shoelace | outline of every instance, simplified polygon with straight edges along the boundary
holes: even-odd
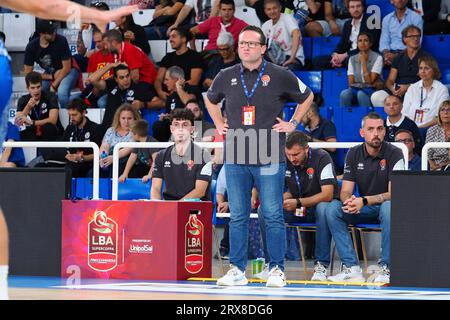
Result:
[[[239,272],[237,267],[232,267],[228,272],[227,274],[232,276],[236,276],[240,273]]]
[[[278,266],[277,266],[268,274],[271,276],[273,275],[278,276],[283,276],[284,274]]]
[[[326,272],[326,270],[325,265],[324,267],[321,263],[317,263],[315,266],[314,271],[317,272],[322,273]]]

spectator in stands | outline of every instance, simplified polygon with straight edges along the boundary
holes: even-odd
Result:
[[[100,69],[104,68],[106,65],[114,63],[114,57],[109,51],[106,45],[102,35],[101,31],[97,30],[93,32],[93,40],[95,43],[95,48],[89,58],[87,70],[89,76]],[[93,107],[106,108],[107,99],[107,95],[103,91],[99,90],[93,86],[89,78],[88,78],[85,84],[86,86],[81,95],[84,101],[88,106]],[[113,76],[113,70],[111,69],[101,77],[101,80],[105,80]]]
[[[186,102],[186,109],[189,109],[194,115],[194,120],[195,130],[193,136],[194,141],[213,142],[215,133],[215,128],[213,124],[205,120],[204,117],[203,111],[196,99]]]
[[[314,102],[313,102],[308,112],[306,113],[301,122],[304,127],[305,134],[308,136],[309,141],[314,142],[336,142],[336,128],[334,123],[322,117],[320,114],[318,105]],[[335,171],[339,174],[341,174],[342,169],[338,167],[338,163],[337,159],[336,148],[328,148],[324,150],[328,151],[332,159],[335,166]]]
[[[373,51],[378,51],[378,47],[380,35],[380,29],[369,29],[368,19],[369,17],[365,12],[364,0],[349,0],[349,11],[351,18],[346,21],[343,26],[342,36],[341,36],[340,41],[335,50],[330,56],[321,56],[313,58],[312,64],[314,69],[321,69],[332,68],[347,67],[349,57],[358,53],[357,39],[360,32],[368,32],[372,34],[372,38],[374,41],[372,48]]]
[[[143,27],[135,23],[132,14],[127,16],[121,17],[117,20],[114,21],[116,25],[116,30],[120,31],[125,42],[131,43],[133,45],[139,48],[148,56],[150,53],[150,47],[146,35],[145,31]]]
[[[155,7],[155,2],[157,1],[151,0],[130,0],[128,3],[128,5],[138,5],[139,9],[143,10],[144,9],[154,9]]]
[[[154,162],[158,149],[154,148],[133,148],[127,162],[124,170],[122,174],[119,178],[119,182],[124,183],[127,178],[142,178],[142,183],[147,183],[152,177],[152,173],[154,165]],[[140,119],[131,124],[131,131],[133,135],[133,140],[136,142],[157,142],[157,140],[148,135],[148,123],[145,119]]]
[[[0,147],[0,168],[4,168],[25,167],[25,160],[24,153],[22,148]],[[10,142],[16,141],[20,141],[20,135],[17,127],[10,122],[8,122],[8,126],[5,141]]]
[[[415,147],[415,143],[413,135],[409,130],[403,129],[399,129],[395,134],[395,142],[402,143],[403,143],[407,146],[408,150],[408,170],[413,171],[421,171],[421,157],[414,151]]]
[[[171,131],[170,128],[170,113],[177,108],[184,108],[188,101],[195,99],[197,90],[185,82],[184,77],[184,70],[177,66],[172,66],[167,69],[164,78],[164,84],[168,91],[163,93],[167,95],[166,102],[166,108],[165,113],[159,115],[159,121],[156,121],[153,125],[153,134],[156,139],[161,142],[169,140]]]
[[[95,143],[100,147],[103,137],[100,125],[90,120],[86,115],[86,106],[81,99],[74,99],[69,104],[67,108],[68,110],[70,122],[63,135],[63,141],[78,142],[90,141]],[[93,157],[93,150],[90,148],[69,148],[64,156],[66,162],[66,166],[70,168],[72,172],[72,177],[86,177],[92,169]],[[58,150],[65,151],[62,149],[56,149]]]
[[[423,30],[423,21],[421,16],[407,7],[408,0],[391,0],[391,3],[395,6],[395,11],[385,16],[382,21],[382,27],[379,50],[383,55],[385,66],[391,66],[394,59],[397,54],[402,52],[405,48],[405,45],[403,41],[402,32],[404,28],[411,25],[415,25],[421,30]]]
[[[327,224],[326,213],[327,208],[330,202],[333,201],[340,204],[338,196],[338,187],[336,177],[331,158],[328,153],[320,149],[310,149],[308,145],[308,136],[302,132],[295,131],[287,137],[285,150],[287,161],[285,183],[285,191],[283,195],[283,205],[284,219],[286,223],[311,222],[316,222],[317,228],[316,234],[315,261],[314,273],[311,280],[314,281],[326,281],[327,277],[327,268],[330,262],[331,234]],[[263,241],[266,253],[265,221],[263,215],[259,215]],[[264,256],[269,257],[268,253]]]
[[[401,100],[399,96],[394,95],[390,95],[385,99],[384,106],[384,110],[387,115],[387,118],[385,122],[386,130],[387,131],[384,137],[385,141],[390,142],[394,142],[395,138],[396,132],[400,130],[405,130],[410,131],[412,135],[414,140],[415,150],[414,150],[417,154],[421,154],[423,144],[423,140],[421,135],[419,129],[414,121],[402,114],[403,105]]]
[[[131,79],[131,72],[129,67],[119,62],[109,64],[90,75],[89,80],[98,91],[107,91],[107,105],[102,123],[103,130],[105,130],[111,126],[117,109],[124,103],[129,103],[137,110],[139,110],[146,107],[147,102],[156,103],[159,101],[153,88],[153,86],[140,82],[133,82]],[[113,77],[106,80],[100,80],[104,75],[112,69],[114,70]]]
[[[106,42],[108,49],[114,56],[116,61],[121,62],[125,62],[130,70],[131,80],[136,83],[141,82],[152,84],[155,82],[157,71],[154,65],[141,49],[123,40],[122,34],[117,30],[110,30],[105,33]]]
[[[160,151],[156,157],[152,180],[151,195],[151,199],[161,199],[161,192],[163,181],[165,183],[163,195],[164,200],[177,200],[195,198],[205,200],[209,199],[209,184],[212,172],[212,165],[210,161],[210,155],[205,151],[196,145],[192,143],[191,137],[195,129],[194,124],[194,116],[190,110],[186,109],[176,109],[171,116],[171,131],[174,137],[175,144],[168,148]]]
[[[291,70],[299,70],[304,68],[305,64],[305,57],[301,39],[301,35],[300,30],[292,15],[281,13],[281,5],[279,0],[264,0],[264,8],[267,15],[270,19],[263,24],[261,29],[262,29],[268,42],[267,47],[267,55],[272,62],[276,64],[288,67]]]
[[[62,126],[59,120],[59,109],[57,97],[51,92],[42,91],[42,75],[31,70],[25,77],[28,94],[21,97],[18,101],[15,121],[19,128],[20,132],[21,140],[26,141],[55,141],[62,134],[63,130]]]
[[[175,21],[179,12],[184,6],[185,0],[162,0],[155,8],[152,21],[150,23],[147,27],[144,27],[148,40],[154,40],[167,39],[167,33],[168,29]]]
[[[376,88],[382,87],[383,83],[381,79],[383,64],[383,60],[381,55],[371,50],[373,41],[370,33],[362,32],[358,35],[358,45],[359,53],[349,58],[348,75],[349,88],[342,91],[340,95],[340,106],[354,106],[356,101],[358,106],[371,106],[370,97]]]
[[[348,229],[348,224],[369,223],[380,223],[381,229],[381,246],[380,273],[374,278],[374,282],[390,283],[390,234],[391,198],[391,175],[393,171],[404,170],[404,161],[402,151],[384,141],[385,129],[382,118],[376,113],[372,112],[363,118],[360,134],[364,139],[364,143],[349,150],[346,156],[344,174],[340,195],[341,202],[332,202],[328,207],[326,212],[328,225],[331,231],[339,255],[343,264],[343,272],[327,278],[334,282],[365,282]],[[356,198],[355,191],[355,185],[357,186],[360,196]]]
[[[432,142],[446,142],[450,137],[450,102],[448,99],[440,104],[439,111],[437,118],[437,124],[429,128],[426,134],[426,139],[425,143]],[[440,170],[444,166],[448,164],[450,160],[448,150],[443,148],[433,148],[428,151],[428,158],[429,166],[431,170]]]
[[[169,36],[169,41],[172,47],[175,51],[166,54],[160,63],[160,67],[158,70],[158,74],[155,83],[155,88],[158,95],[162,100],[166,101],[168,96],[168,92],[165,92],[163,88],[163,81],[164,81],[167,69],[173,66],[177,66],[183,69],[184,73],[183,77],[189,86],[194,86],[199,88],[202,74],[204,66],[201,54],[187,47],[187,43],[189,39],[189,35],[185,30],[176,28],[170,31]]]
[[[212,6],[212,0],[186,0],[184,6],[179,13],[174,23],[168,28],[169,33],[172,29],[182,27],[186,30],[188,30],[195,25],[205,21],[210,17]],[[192,9],[194,9],[193,20],[193,24],[189,21],[184,21],[189,17],[191,13]]]
[[[57,94],[61,108],[65,108],[69,101],[70,93],[79,81],[80,73],[72,63],[72,56],[66,37],[56,34],[56,25],[53,21],[39,20],[36,27],[39,37],[29,42],[25,50],[24,65],[24,71],[25,75],[33,71],[34,64],[37,63],[44,71],[42,74],[42,87],[43,91],[49,91]]]
[[[131,105],[127,103],[125,103],[119,107],[115,113],[112,125],[105,133],[100,149],[100,176],[108,178],[112,176],[113,151],[116,144],[120,142],[133,142],[133,134],[131,131],[131,127],[134,122],[140,119],[140,116],[137,110]],[[131,148],[124,148],[119,151],[119,175],[123,170],[131,152]],[[102,156],[106,154],[106,157]]]
[[[408,8],[409,8],[421,16],[424,22],[423,29],[425,35],[433,34],[431,28],[430,30],[430,25],[438,19],[439,12],[441,8],[441,0],[429,0],[425,1],[419,0],[408,0]]]
[[[428,34],[450,34],[450,0],[441,0],[441,8],[437,20],[428,22],[426,27],[427,29]]]
[[[327,36],[339,36],[343,30],[344,24],[350,16],[348,9],[348,1],[325,0],[323,3],[324,13],[325,19],[318,20],[312,21],[307,24],[306,31],[311,37]]]
[[[406,49],[398,54],[393,60],[388,78],[386,81],[385,88],[374,93],[371,98],[371,101],[374,106],[381,106],[388,95],[393,94],[403,99],[404,96],[410,85],[420,80],[418,75],[419,71],[419,58],[429,54],[426,51],[422,50],[420,45],[421,31],[416,25],[411,25],[402,30],[402,35],[403,43],[406,45]]]
[[[207,45],[203,50],[212,54],[218,54],[217,40],[220,33],[225,32],[231,33],[234,40],[235,46],[233,49],[236,49],[239,34],[244,27],[248,24],[234,16],[235,10],[235,4],[234,0],[220,0],[220,7],[219,16],[210,18],[198,25],[190,29],[190,31],[194,36],[198,34],[207,34],[209,40]]]
[[[403,114],[415,122],[419,128],[427,128],[436,124],[436,118],[438,115],[438,110],[444,100],[449,100],[449,92],[446,86],[439,81],[441,74],[436,60],[432,56],[426,56],[419,58],[419,76],[421,80],[411,85],[406,92],[403,104]]]
[[[285,2],[286,9],[283,11],[288,14],[292,12],[295,18],[302,33],[306,33],[307,36],[313,36],[308,27],[308,29],[304,29],[309,22],[319,20],[325,20],[324,9],[324,0],[298,0],[300,1],[293,0],[289,0]]]
[[[216,42],[219,55],[212,60],[210,64],[206,70],[204,75],[203,88],[205,89],[209,89],[216,75],[223,69],[234,65],[240,62],[234,49],[235,45],[233,35],[228,32],[221,32],[218,37]]]

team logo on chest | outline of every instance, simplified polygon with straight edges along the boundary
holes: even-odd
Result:
[[[383,159],[381,160],[380,161],[380,168],[383,172],[386,168],[386,161],[387,160]]]
[[[308,176],[308,177],[310,180],[313,179],[314,173],[314,169],[310,167],[311,168],[308,168],[306,172]]]
[[[192,170],[194,166],[194,162],[193,160],[189,160],[187,163],[187,167],[190,172]]]
[[[266,74],[261,77],[262,85],[264,87],[266,87],[269,83],[271,79],[269,75]]]

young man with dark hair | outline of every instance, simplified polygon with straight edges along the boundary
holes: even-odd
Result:
[[[327,278],[334,282],[365,282],[348,229],[348,224],[369,223],[379,223],[381,227],[381,259],[379,260],[380,270],[379,274],[374,278],[374,282],[390,283],[390,231],[391,209],[391,176],[393,171],[404,170],[405,164],[402,151],[398,148],[384,141],[385,130],[383,119],[376,113],[372,112],[363,118],[360,133],[364,139],[364,143],[350,149],[346,155],[343,180],[340,195],[340,201],[334,202],[329,205],[326,212],[328,224],[335,242],[337,250],[343,264],[343,272]],[[355,194],[355,185],[359,191],[359,198]]]
[[[123,173],[119,178],[119,182],[123,183],[128,178],[142,178],[142,182],[145,183],[152,179],[152,174],[154,163],[158,150],[157,148],[133,148],[129,157]],[[133,140],[136,142],[157,142],[157,140],[148,135],[148,122],[142,118],[134,122],[131,126],[131,131],[133,134]]]
[[[156,157],[152,180],[151,199],[161,199],[161,192],[163,181],[165,185],[163,194],[164,200],[176,200],[196,198],[207,200],[210,198],[209,191],[209,184],[212,173],[212,164],[210,160],[210,155],[204,150],[193,143],[191,137],[195,130],[193,113],[187,109],[175,109],[171,116],[171,131],[174,138],[175,144],[168,148],[160,151]]]
[[[54,93],[43,91],[42,86],[42,79],[41,74],[33,71],[26,75],[25,80],[28,92],[28,94],[23,96],[18,100],[15,123],[19,126],[20,130],[21,140],[26,141],[54,141],[62,134],[63,128],[59,120],[59,107],[57,98]]]

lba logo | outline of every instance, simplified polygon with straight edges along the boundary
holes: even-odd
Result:
[[[93,219],[88,225],[88,265],[94,270],[103,272],[112,270],[117,267],[118,253],[118,247],[117,243],[118,237],[118,230],[117,223],[113,220],[107,217],[106,213],[102,211],[96,211]]]

